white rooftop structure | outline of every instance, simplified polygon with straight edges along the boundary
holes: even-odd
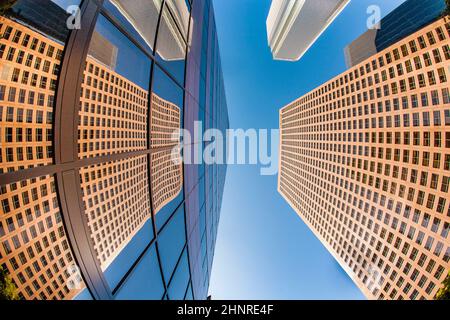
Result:
[[[175,61],[185,59],[186,51],[186,43],[188,35],[189,15],[189,10],[185,0],[166,0],[166,4],[170,9],[172,14],[164,9],[162,15],[162,21],[160,25],[159,37],[157,47],[157,51],[160,57],[167,61]],[[153,50],[158,19],[163,2],[162,0],[111,0],[111,2],[121,13],[140,35],[151,49]]]
[[[273,54],[274,59],[278,60],[297,61],[301,58],[346,6],[351,0],[272,0],[272,4],[270,10],[267,20],[267,26],[268,42]]]

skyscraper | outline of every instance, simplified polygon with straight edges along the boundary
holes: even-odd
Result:
[[[269,46],[271,49],[274,59],[279,60],[296,61],[300,59],[342,11],[351,0],[272,0],[272,3],[267,20],[267,33]]]
[[[279,192],[314,233],[369,299],[433,299],[449,271],[450,245],[449,239],[450,209],[449,195],[450,173],[450,95],[449,89],[450,35],[450,24],[443,19],[439,19],[396,42],[281,109],[280,114],[281,141],[280,156]]]
[[[68,5],[81,5],[81,25],[90,27],[68,29],[69,16],[58,1],[19,0],[0,19],[0,203],[0,265],[12,280],[21,299],[206,299],[226,171],[226,165],[184,165],[180,160],[181,139],[173,139],[180,128],[192,128],[194,121],[203,121],[204,128],[227,129],[229,124],[212,4],[209,0],[192,2],[175,0],[105,1],[102,5],[95,1],[63,1]]]

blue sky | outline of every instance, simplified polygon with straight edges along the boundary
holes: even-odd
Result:
[[[359,290],[308,228],[277,192],[277,177],[260,177],[258,166],[229,166],[210,288],[213,299],[365,299]],[[278,113],[280,108],[335,76],[345,71],[343,48],[366,30],[367,10],[368,5],[380,5],[383,17],[405,0],[353,0],[345,10],[300,61],[295,63],[274,61],[268,48],[265,23],[271,0],[214,0],[215,11],[230,118],[232,128],[278,128]]]

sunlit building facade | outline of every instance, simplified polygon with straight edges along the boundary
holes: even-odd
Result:
[[[433,299],[449,272],[450,244],[449,238],[450,210],[449,194],[450,174],[450,46],[450,24],[443,19],[439,19],[374,55],[291,103],[280,110],[280,126],[281,130],[279,192],[320,240],[369,299]]]
[[[12,280],[20,299],[205,299],[207,295],[227,166],[211,165],[184,165],[181,161],[182,140],[175,135],[183,128],[192,129],[195,121],[202,121],[204,128],[228,129],[229,123],[212,4],[208,1],[132,1],[57,1],[18,0],[9,8],[3,8],[0,20],[0,195],[0,266]],[[78,6],[81,13],[76,19],[69,14],[63,4]]]
[[[441,18],[446,5],[444,0],[407,0],[374,25],[374,28],[367,31],[347,46],[344,50],[347,67],[350,68],[360,63],[381,51],[387,48],[411,34],[421,29],[425,26]]]

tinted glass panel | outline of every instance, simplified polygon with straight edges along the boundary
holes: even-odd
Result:
[[[170,283],[168,290],[169,298],[172,300],[181,300],[184,298],[189,280],[189,269],[187,255],[187,250],[185,250],[179,262],[176,270]]]
[[[115,298],[119,300],[153,300],[162,299],[164,292],[164,285],[162,281],[157,257],[155,248],[153,245],[139,262],[135,269],[132,272],[119,290]]]
[[[92,239],[98,260],[111,289],[115,288],[145,249],[153,238],[153,232],[148,191],[147,156],[142,156],[94,166],[80,169],[80,177],[86,216]]]
[[[172,218],[158,236],[159,251],[161,259],[161,262],[165,279],[170,279],[180,256],[184,247],[186,240],[185,232],[184,209],[183,207],[180,207]]]
[[[12,278],[20,299],[65,299],[88,300],[95,298],[140,299],[189,299],[206,297],[219,214],[224,175],[214,165],[207,169],[202,165],[182,165],[181,156],[200,159],[203,152],[201,137],[186,143],[200,146],[189,155],[183,149],[179,130],[185,126],[193,133],[195,120],[202,121],[201,127],[229,127],[217,45],[211,1],[198,0],[192,8],[188,0],[112,0],[83,2],[82,28],[78,27],[79,0],[18,0],[8,2],[0,13],[0,173],[6,184],[0,186],[0,258],[1,274]],[[81,88],[77,88],[77,81],[62,81],[64,103],[58,106],[58,114],[54,114],[59,72],[66,69],[82,76]],[[77,124],[77,155],[73,158],[72,139],[63,132],[56,132],[56,138],[64,137],[71,141],[58,141],[53,151],[54,128],[65,130],[66,126],[61,121]],[[62,155],[63,165],[52,166],[54,154]],[[71,248],[83,264],[83,276],[77,266]],[[65,52],[65,44],[69,36],[75,45]],[[86,52],[86,61],[80,62],[79,52]],[[64,225],[61,216],[68,217],[72,223]],[[186,243],[186,228],[189,236],[189,251]],[[79,100],[71,98],[73,93],[81,95]],[[97,6],[100,14],[91,16]],[[189,61],[185,78],[186,56]],[[59,209],[58,197],[64,202]],[[79,41],[89,37],[89,42]]]

